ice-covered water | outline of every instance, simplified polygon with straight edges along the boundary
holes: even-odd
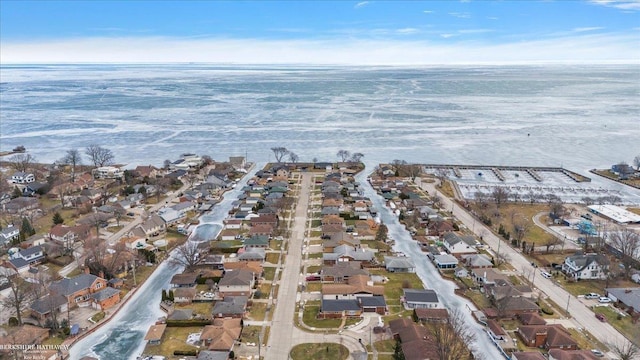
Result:
[[[298,154],[301,160],[335,160],[338,149],[362,152],[370,165],[399,158],[412,162],[546,166],[563,166],[577,171],[606,166],[622,160],[631,161],[640,151],[640,66],[550,66],[430,68],[346,67],[244,67],[197,65],[98,65],[0,66],[0,150],[7,150],[22,144],[43,162],[62,158],[65,149],[97,143],[113,149],[120,164],[159,164],[185,151],[207,154],[216,159],[247,154],[251,161],[273,161],[269,148],[282,145]]]

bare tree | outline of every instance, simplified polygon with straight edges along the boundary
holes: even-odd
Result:
[[[3,268],[0,271],[0,282],[4,282],[8,284],[8,288],[12,291],[7,296],[3,298],[0,304],[4,309],[15,312],[17,320],[20,325],[22,324],[22,313],[30,303],[30,302],[33,297],[32,284],[24,280],[16,274],[12,274],[10,270]]]
[[[35,157],[30,154],[23,153],[17,154],[9,158],[9,161],[14,168],[18,171],[23,172],[27,172],[31,165],[36,162]]]
[[[507,253],[503,252],[501,253],[497,253],[494,261],[497,267],[505,263],[509,263],[511,260],[510,256]]]
[[[173,264],[182,267],[187,271],[191,270],[197,266],[204,258],[201,254],[197,244],[190,241],[188,241],[181,245],[176,248],[176,254],[171,257],[169,261]]]
[[[421,165],[417,164],[410,164],[406,163],[404,164],[400,164],[398,168],[399,170],[399,175],[403,177],[407,177],[411,178],[412,181],[415,181],[415,178],[421,173],[422,167]]]
[[[350,161],[353,162],[361,162],[361,161],[364,156],[364,154],[357,152],[351,155]]]
[[[439,179],[439,186],[442,186],[447,179],[448,179],[449,173],[449,169],[445,168],[437,168],[435,174],[436,178]]]
[[[285,148],[287,147],[272,147],[271,149],[274,154],[275,158],[278,163],[282,162],[282,159],[290,152]]]
[[[110,149],[104,148],[96,144],[90,144],[85,150],[85,154],[89,157],[90,161],[94,164],[95,167],[100,167],[108,165],[113,164],[114,160],[114,154]]]
[[[615,354],[618,359],[623,360],[636,360],[640,354],[640,347],[637,345],[625,339],[622,344],[616,343],[608,343],[610,350]]]
[[[299,159],[299,156],[293,152],[289,152],[288,156],[291,163],[297,163]]]
[[[551,234],[550,235],[549,233],[544,242],[544,246],[546,247],[546,253],[549,253],[554,250],[555,246],[562,244],[562,240]]]
[[[349,151],[342,149],[337,152],[336,156],[341,159],[342,162],[346,162],[349,158],[351,155]]]
[[[449,311],[449,316],[446,322],[442,323],[431,323],[426,326],[433,338],[436,348],[437,358],[443,360],[466,359],[470,357],[470,350],[467,345],[475,342],[476,336],[473,331],[465,321],[464,315],[457,307]]]
[[[491,195],[491,196],[494,201],[495,202],[497,207],[499,207],[507,201],[509,197],[509,191],[505,188],[501,186],[497,186],[493,188]]]
[[[81,164],[82,162],[82,158],[79,150],[77,149],[71,149],[66,151],[66,154],[62,160],[62,163],[66,164],[71,166],[71,181],[74,182],[75,180],[76,170],[76,166]]]
[[[638,156],[635,156],[633,160],[633,165],[637,168],[635,169],[640,170],[640,155],[636,155]]]
[[[625,266],[624,270],[626,278],[628,277],[632,266],[634,262],[634,258],[640,256],[640,234],[626,227],[619,227],[613,231],[609,232],[609,244],[620,252],[622,262]]]

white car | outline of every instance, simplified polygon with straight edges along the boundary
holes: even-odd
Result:
[[[589,293],[584,295],[585,299],[599,299],[600,297],[600,295],[596,293]]]
[[[591,352],[594,356],[599,357],[604,357],[604,353],[601,351],[596,349],[592,349]]]
[[[610,298],[606,297],[600,297],[598,301],[601,303],[610,303],[613,301]]]
[[[546,278],[548,279],[552,277],[552,275],[550,273],[543,270],[541,270],[541,275]]]

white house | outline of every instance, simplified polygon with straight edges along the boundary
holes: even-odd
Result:
[[[95,178],[102,179],[116,179],[124,177],[124,171],[118,167],[108,166],[103,166],[92,170],[92,173]]]
[[[238,269],[239,270],[226,271],[225,274],[218,284],[218,291],[222,297],[231,296],[250,296],[255,281],[254,277],[254,273],[248,270]]]
[[[225,226],[223,226],[227,229],[236,230],[238,230],[242,228],[242,220],[236,219],[225,219],[223,222]]]
[[[19,233],[20,231],[19,227],[11,225],[10,225],[4,229],[0,230],[0,246],[10,243],[15,239],[19,237]]]
[[[448,252],[453,255],[459,255],[464,254],[477,253],[476,242],[473,236],[459,236],[458,234],[451,232],[446,232],[443,237],[443,243]]]
[[[38,245],[39,246],[33,246],[29,248],[21,250],[12,254],[11,254],[10,258],[13,259],[21,258],[30,264],[34,264],[45,258],[44,257],[44,253],[42,247]]]
[[[35,181],[35,177],[34,174],[30,173],[21,172],[17,172],[12,175],[12,180],[11,178],[12,183],[17,184],[26,184],[31,183]]]
[[[438,308],[442,307],[440,303],[437,295],[435,291],[430,289],[403,289],[404,294],[402,298],[402,301],[406,309],[433,308]]]
[[[610,262],[604,255],[598,254],[587,254],[585,255],[576,255],[567,257],[562,265],[562,271],[576,280],[581,279],[598,279],[602,280],[606,279]]]

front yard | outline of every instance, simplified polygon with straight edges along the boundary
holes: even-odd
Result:
[[[186,342],[188,335],[194,333],[199,333],[202,331],[202,327],[167,327],[162,338],[162,342],[158,345],[148,345],[145,347],[144,354],[165,356],[165,358],[170,359],[175,358],[174,351],[178,350],[187,351],[196,350],[196,347],[188,344]]]

